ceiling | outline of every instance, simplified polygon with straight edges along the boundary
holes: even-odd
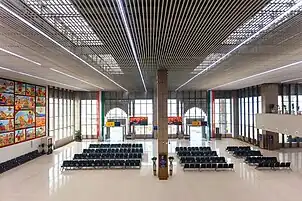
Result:
[[[157,69],[168,69],[169,90],[231,89],[235,89],[262,83],[287,81],[292,82],[302,82],[302,73],[299,69],[302,64],[298,64],[268,73],[262,73],[301,60],[302,47],[300,43],[302,32],[300,7],[282,18],[279,17],[301,1],[285,0],[238,0],[228,1],[194,0],[190,1],[182,0],[169,1],[165,0],[92,0],[87,1],[77,0],[25,0],[21,1],[5,0],[0,0],[0,54],[0,69],[1,77],[16,79],[38,84],[56,86],[73,90],[103,90],[110,91],[117,90],[140,91],[154,89]],[[272,22],[277,22],[256,37],[252,36],[268,26]],[[239,45],[242,46],[235,51],[228,53]]]

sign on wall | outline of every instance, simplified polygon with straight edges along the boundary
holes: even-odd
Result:
[[[115,126],[115,122],[108,122],[110,121],[106,122],[106,127],[114,127]]]
[[[174,117],[168,117],[168,125],[182,125],[182,117],[181,116],[178,116]]]
[[[148,125],[148,117],[130,117],[129,122],[130,122],[130,126],[133,125]]]
[[[192,126],[201,126],[201,121],[192,121]]]

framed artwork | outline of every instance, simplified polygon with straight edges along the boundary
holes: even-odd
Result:
[[[182,117],[180,116],[177,116],[173,117],[168,117],[168,125],[182,125]]]
[[[46,106],[46,102],[45,97],[40,97],[36,96],[36,106],[39,107],[41,106],[44,107]]]
[[[35,138],[35,128],[33,127],[31,128],[27,128],[25,132],[26,134],[26,140],[33,139]]]
[[[36,96],[41,97],[46,97],[46,88],[45,87],[37,86],[36,87]]]
[[[26,88],[25,95],[28,96],[35,96],[36,90],[35,92],[36,88],[35,90],[35,85],[26,84]]]
[[[14,93],[14,82],[12,81],[1,79],[0,80],[0,93]]]
[[[15,96],[15,109],[16,111],[23,110],[33,110],[35,107],[35,99],[34,97],[24,96]]]
[[[130,122],[130,126],[135,125],[148,125],[148,117],[130,117],[129,122]]]
[[[45,116],[46,118],[45,111],[45,107],[36,107],[36,125],[37,127],[44,126],[45,126],[46,122]]]
[[[31,127],[35,126],[35,113],[31,110],[20,110],[22,111],[17,111],[15,114],[15,129],[18,129]]]
[[[19,130],[15,130],[15,143],[18,143],[26,140],[26,129],[23,129]]]
[[[6,133],[0,133],[0,147],[2,147],[14,144],[14,132],[10,132]]]
[[[26,89],[25,91],[26,88],[25,83],[19,82],[15,82],[15,94],[21,95],[25,95]]]
[[[7,119],[5,120],[0,120],[0,130],[1,134],[2,132],[6,132],[13,131],[14,129],[14,119]]]
[[[14,96],[13,94],[5,93],[0,93],[0,105],[7,106],[13,106],[14,104]]]
[[[46,136],[46,127],[45,129],[46,121],[46,87],[38,86],[31,84],[20,82],[3,79],[0,78],[0,148],[6,146],[34,139],[38,137]]]
[[[14,117],[14,110],[13,106],[0,106],[0,120],[13,119]]]
[[[36,137],[46,136],[44,135],[46,135],[45,128],[44,126],[40,127],[36,127]]]

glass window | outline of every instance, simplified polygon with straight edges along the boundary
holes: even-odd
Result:
[[[71,126],[71,122],[74,116],[73,115],[74,105],[72,105],[73,101],[73,96],[71,91],[58,89],[51,89],[55,91],[54,92],[49,94],[49,99],[53,100],[49,104],[49,114],[53,113],[52,114],[53,117],[49,117],[49,129],[52,134],[54,137],[54,142],[73,135],[73,130],[75,129]],[[57,97],[58,95],[63,98],[60,98],[50,97],[55,94]]]

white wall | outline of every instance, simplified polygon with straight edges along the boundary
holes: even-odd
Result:
[[[296,115],[276,114],[268,114],[270,113],[264,114],[256,114],[256,128],[274,132],[281,133],[294,136],[301,137],[302,137],[302,115]]]
[[[13,145],[1,148],[0,151],[0,163],[4,162],[17,157],[38,149],[38,146],[43,142],[45,143],[46,136],[41,138],[36,139],[29,141],[28,141]]]

